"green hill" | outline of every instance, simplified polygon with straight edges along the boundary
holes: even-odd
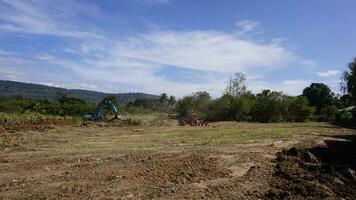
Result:
[[[108,95],[115,95],[120,101],[125,103],[133,101],[139,98],[156,98],[159,96],[150,94],[140,93],[119,93],[115,94],[93,91],[77,89],[68,89],[37,84],[18,82],[14,81],[0,80],[0,96],[3,96],[7,97],[19,95],[24,97],[36,99],[43,99],[54,100],[58,94],[65,94],[85,100],[87,102],[93,103],[97,103],[104,97]]]

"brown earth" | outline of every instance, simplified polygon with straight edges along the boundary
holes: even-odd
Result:
[[[30,133],[36,140],[29,144],[27,139],[18,147],[11,145],[0,148],[0,199],[284,199],[314,199],[335,198],[354,199],[355,183],[353,177],[355,150],[354,140],[355,130],[344,129],[325,124],[282,124],[218,123],[208,127],[146,126],[138,127],[101,127],[95,126],[79,127],[57,126],[53,129],[37,131],[22,131],[14,133],[22,137]],[[251,139],[246,139],[246,133],[251,134],[259,131],[276,132],[292,132],[285,137],[276,136],[270,137],[263,132]],[[217,135],[225,139],[217,143]],[[299,147],[286,151],[294,146]]]
[[[0,125],[1,129],[0,132],[7,132],[12,133],[31,130],[34,131],[44,131],[53,128],[57,126],[72,125],[74,124],[73,120],[69,118],[46,118],[48,119],[43,119],[32,121],[27,120],[25,121],[0,121]]]
[[[275,161],[277,163],[275,172],[271,181],[272,189],[264,196],[268,199],[352,199],[356,199],[356,136],[351,135],[347,136],[335,136],[344,140],[334,141],[336,140],[326,141],[327,147],[317,147],[309,149],[300,149],[292,148],[288,151],[284,150],[277,154]]]
[[[44,119],[33,121],[3,121],[5,120],[0,121],[0,149],[4,147],[6,147],[21,146],[24,142],[25,138],[23,132],[30,131],[41,131],[41,132],[58,127],[73,125],[75,124],[72,119],[66,118],[46,118],[48,119]]]

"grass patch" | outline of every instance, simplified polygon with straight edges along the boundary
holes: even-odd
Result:
[[[109,150],[114,149],[147,149],[158,148],[162,149],[179,148],[179,144],[186,146],[202,146],[229,144],[234,144],[256,142],[267,140],[278,140],[295,137],[301,137],[334,132],[337,131],[345,131],[344,129],[332,127],[315,123],[291,124],[288,123],[274,124],[239,123],[229,123],[214,127],[192,127],[188,126],[184,127],[174,126],[143,126],[138,128],[143,130],[136,132],[137,127],[110,127],[102,128],[92,127],[85,129],[80,128],[64,131],[62,136],[56,138],[62,132],[54,133],[56,136],[45,136],[47,141],[42,143],[38,147],[53,148],[57,149],[88,150],[105,149]],[[55,142],[48,143],[52,140]]]

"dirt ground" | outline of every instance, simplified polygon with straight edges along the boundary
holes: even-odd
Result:
[[[336,127],[325,123],[277,124],[236,123],[232,122],[211,124],[207,127],[181,127],[169,122],[162,125],[132,126],[122,127],[109,124],[69,125],[54,126],[47,129],[12,132],[3,131],[0,136],[0,199],[309,199],[355,199],[355,150],[355,130]]]

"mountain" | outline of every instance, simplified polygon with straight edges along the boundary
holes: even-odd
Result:
[[[156,95],[141,93],[118,93],[116,94],[93,91],[77,89],[68,89],[37,84],[29,83],[18,82],[14,81],[0,80],[0,96],[8,97],[18,95],[29,98],[38,99],[43,99],[54,100],[58,94],[66,94],[70,96],[79,98],[87,102],[92,103],[98,103],[104,97],[108,95],[115,95],[118,99],[120,101],[125,103],[133,101],[140,98],[158,98],[158,96]]]

